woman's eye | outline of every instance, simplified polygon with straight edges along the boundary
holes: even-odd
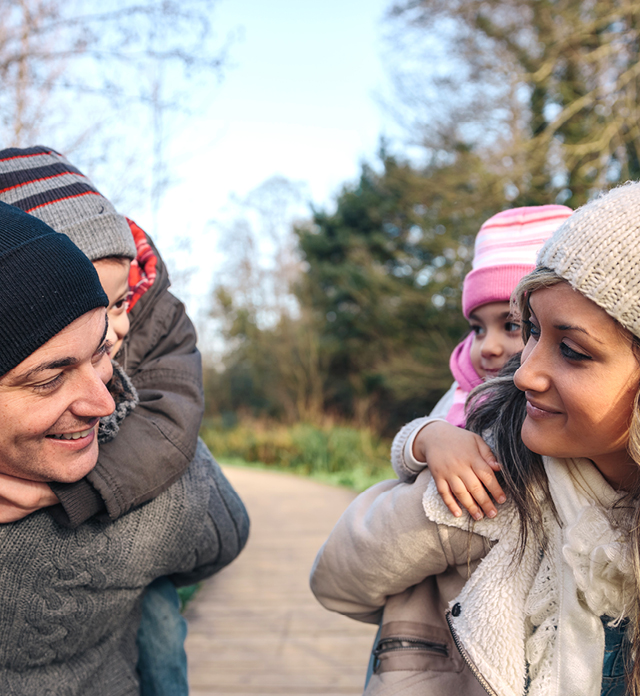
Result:
[[[591,357],[587,355],[574,350],[570,346],[563,342],[560,342],[560,351],[564,357],[570,360],[578,361],[591,360]]]
[[[526,326],[530,336],[537,340],[540,335],[540,330],[532,321],[528,320],[523,320],[523,324]]]

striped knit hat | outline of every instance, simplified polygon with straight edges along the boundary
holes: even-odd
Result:
[[[90,180],[53,149],[41,146],[23,149],[13,148],[0,150],[0,201],[10,204],[42,220],[57,232],[66,234],[92,261],[111,256],[135,259],[136,247],[126,219],[118,214],[110,202],[98,192]]]
[[[522,277],[534,269],[538,252],[543,244],[573,211],[568,207],[561,205],[546,205],[544,206],[522,207],[503,211],[488,219],[482,226],[476,238],[472,270],[465,278],[463,287],[462,302],[463,313],[467,319],[475,308],[490,302],[509,301],[511,294]]]
[[[562,224],[541,250],[538,259],[538,266],[550,268],[569,282],[572,287],[594,302],[634,335],[640,338],[640,182],[629,182],[595,199],[577,210],[569,219]]]

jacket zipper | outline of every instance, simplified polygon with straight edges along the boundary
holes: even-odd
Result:
[[[373,653],[376,657],[391,652],[407,650],[412,651],[424,650],[439,654],[445,657],[449,656],[446,644],[438,643],[409,637],[395,636],[394,637],[381,639],[376,646]]]
[[[466,650],[462,645],[451,620],[451,614],[450,610],[446,610],[446,619],[455,644],[467,665],[480,684],[490,696],[499,696],[498,694],[490,685],[480,672],[471,659]]]

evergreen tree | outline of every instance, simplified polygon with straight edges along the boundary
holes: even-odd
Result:
[[[382,153],[381,172],[365,164],[357,184],[343,188],[335,212],[315,211],[312,224],[297,229],[303,258],[307,265],[297,293],[302,305],[314,311],[321,348],[328,365],[326,404],[329,409],[364,422],[379,420],[380,425],[393,427],[407,417],[427,412],[451,382],[448,364],[450,352],[467,328],[460,307],[461,280],[468,270],[474,236],[485,219],[502,208],[504,201],[491,197],[492,179],[471,152],[460,152],[453,164],[443,166],[433,163],[423,170]]]

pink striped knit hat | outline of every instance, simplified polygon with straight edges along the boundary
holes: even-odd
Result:
[[[514,208],[503,211],[488,219],[482,226],[476,238],[472,268],[465,278],[463,287],[462,300],[463,315],[468,319],[472,311],[479,306],[489,303],[509,300],[512,292],[521,278],[535,268],[537,255],[544,242],[551,236],[564,220],[574,212],[563,204]]]

